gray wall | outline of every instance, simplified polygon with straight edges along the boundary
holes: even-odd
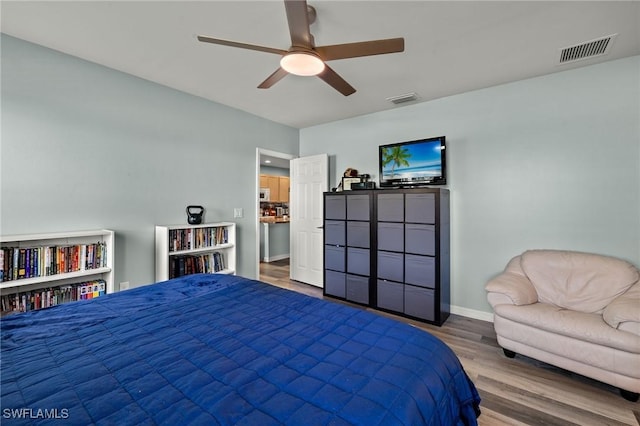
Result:
[[[290,170],[285,168],[276,167],[260,165],[260,173],[262,174],[278,176],[290,176]]]
[[[619,256],[640,266],[640,56],[624,59],[485,89],[300,130],[300,155],[309,155],[326,152],[332,157],[332,187],[348,166],[378,178],[378,145],[440,135],[447,136],[448,186],[451,192],[452,246],[452,304],[461,309],[491,312],[484,290],[486,281],[502,270],[511,257],[529,248],[571,249]]]
[[[154,225],[159,224],[186,224],[185,207],[190,204],[204,205],[206,222],[229,220],[238,222],[238,272],[244,276],[255,277],[256,147],[292,154],[298,154],[299,131],[267,120],[51,50],[2,35],[2,85],[1,208],[0,229],[2,235],[107,228],[116,230],[116,284],[127,280],[134,286],[154,282]],[[244,219],[233,219],[233,207],[244,208]]]

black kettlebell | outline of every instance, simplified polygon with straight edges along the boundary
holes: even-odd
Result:
[[[187,206],[186,211],[188,218],[188,224],[194,225],[201,224],[203,219],[204,209],[202,206],[189,205],[191,206]]]

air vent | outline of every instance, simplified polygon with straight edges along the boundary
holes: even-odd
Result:
[[[564,64],[607,54],[610,50],[614,40],[617,34],[613,34],[608,36],[589,41],[576,45],[563,48],[560,51],[559,63]]]
[[[395,104],[399,104],[403,103],[417,100],[418,98],[417,94],[414,92],[410,92],[412,93],[409,93],[397,96],[386,98],[386,100],[391,102]]]

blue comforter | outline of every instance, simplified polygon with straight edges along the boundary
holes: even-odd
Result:
[[[315,425],[359,424],[364,425],[439,425],[476,424],[479,395],[452,351],[437,338],[411,326],[358,309],[288,291],[253,280],[227,275],[193,275],[85,301],[4,317],[1,322],[1,399],[3,424],[33,423],[98,424]]]

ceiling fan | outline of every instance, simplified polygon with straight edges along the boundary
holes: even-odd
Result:
[[[310,31],[310,25],[315,21],[316,13],[315,9],[307,4],[306,0],[284,0],[292,46],[287,50],[237,42],[199,35],[198,41],[277,54],[281,55],[280,67],[257,87],[266,90],[290,73],[305,76],[317,76],[345,96],[353,94],[356,90],[325,63],[327,61],[400,52],[404,52],[404,38],[396,38],[322,46],[315,46],[314,39]]]

